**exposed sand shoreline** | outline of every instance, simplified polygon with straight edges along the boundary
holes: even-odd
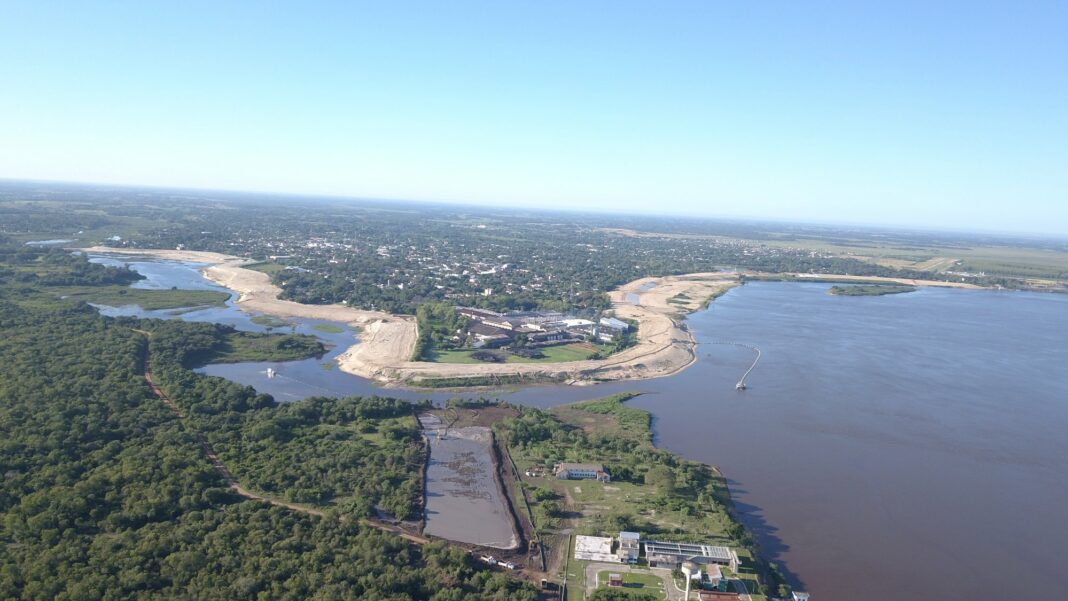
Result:
[[[954,282],[934,280],[922,280],[906,278],[894,278],[878,276],[860,276],[842,275],[808,274],[798,273],[794,274],[781,274],[796,278],[791,281],[833,281],[866,283],[864,282],[879,283],[887,283],[926,287],[942,287],[968,289],[982,289],[982,286],[961,282]],[[765,274],[750,272],[745,275],[757,277],[767,277],[774,274]]]
[[[700,309],[712,298],[739,283],[735,274],[706,273],[644,278],[628,283],[609,293],[615,315],[620,318],[637,320],[639,324],[637,344],[605,359],[552,363],[453,364],[410,360],[417,338],[417,327],[414,317],[356,309],[342,304],[310,305],[279,299],[281,289],[264,273],[243,268],[253,260],[218,253],[194,251],[94,247],[80,250],[87,252],[129,255],[208,264],[201,270],[205,277],[238,294],[236,304],[244,310],[282,317],[299,317],[337,321],[359,326],[358,342],[336,358],[341,370],[389,386],[419,386],[421,382],[441,378],[483,378],[497,376],[521,376],[533,379],[552,379],[575,385],[589,384],[597,381],[647,379],[668,376],[685,369],[696,360],[694,338],[679,322],[687,313]],[[819,276],[845,280],[892,281],[922,286],[976,287],[948,282],[843,276]]]

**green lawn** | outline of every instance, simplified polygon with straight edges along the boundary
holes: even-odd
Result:
[[[597,351],[591,351],[586,345],[573,343],[573,344],[562,345],[547,347],[540,349],[545,356],[545,358],[531,359],[515,356],[509,357],[509,362],[535,362],[539,363],[552,362],[562,362],[579,361],[588,359]]]
[[[285,265],[271,261],[262,262],[245,265],[244,268],[265,273],[271,275],[284,271],[287,267]]]
[[[661,578],[650,573],[616,572],[610,570],[606,570],[598,573],[598,587],[608,587],[609,574],[614,573],[620,573],[623,578],[624,586],[624,590],[640,590],[644,592],[664,592],[664,584]]]
[[[205,306],[223,306],[230,297],[229,293],[210,290],[163,290],[134,288],[114,285],[110,286],[61,286],[44,288],[50,293],[56,296],[109,306],[137,305],[146,310],[158,310]]]

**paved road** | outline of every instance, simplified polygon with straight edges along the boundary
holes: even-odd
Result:
[[[752,597],[749,593],[747,585],[745,581],[740,579],[735,579],[730,581],[736,591],[740,596],[744,597],[746,601],[752,601]]]

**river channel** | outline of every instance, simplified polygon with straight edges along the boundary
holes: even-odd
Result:
[[[759,541],[765,556],[785,567],[789,577],[817,600],[984,599],[1010,594],[1020,598],[1063,598],[1068,582],[1062,546],[1068,539],[1068,435],[1068,296],[924,288],[912,293],[877,297],[840,297],[827,294],[829,285],[813,283],[751,283],[726,294],[686,321],[698,341],[698,362],[674,377],[579,387],[554,386],[474,394],[543,407],[624,391],[648,392],[630,403],[653,413],[657,444],[683,456],[719,466],[728,478],[742,518]],[[198,371],[248,384],[285,402],[316,395],[381,395],[441,401],[458,393],[384,389],[332,367],[332,359],[354,341],[354,332],[324,333],[316,320],[290,319],[294,326],[274,330],[315,334],[334,347],[326,357],[295,362],[212,365]],[[94,257],[99,262],[127,263],[150,278],[135,285],[165,288],[218,288],[200,276],[194,264]],[[214,321],[251,331],[267,331],[230,303],[227,307],[181,312],[181,319]],[[741,392],[733,386],[753,360],[753,350],[723,342],[759,347],[763,356]],[[104,313],[167,317],[173,313],[103,308]],[[266,378],[268,366],[278,371],[278,377]]]

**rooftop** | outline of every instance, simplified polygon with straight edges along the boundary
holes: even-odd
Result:
[[[558,471],[568,470],[585,471],[603,471],[603,465],[598,463],[561,463],[556,466]]]
[[[729,548],[720,546],[686,543],[651,541],[645,541],[646,555],[656,554],[681,556],[690,557],[702,557],[718,561],[729,562],[734,558]]]
[[[625,330],[629,329],[629,325],[625,322],[618,319],[609,317],[605,317],[600,320],[600,324],[608,327],[618,329]]]

